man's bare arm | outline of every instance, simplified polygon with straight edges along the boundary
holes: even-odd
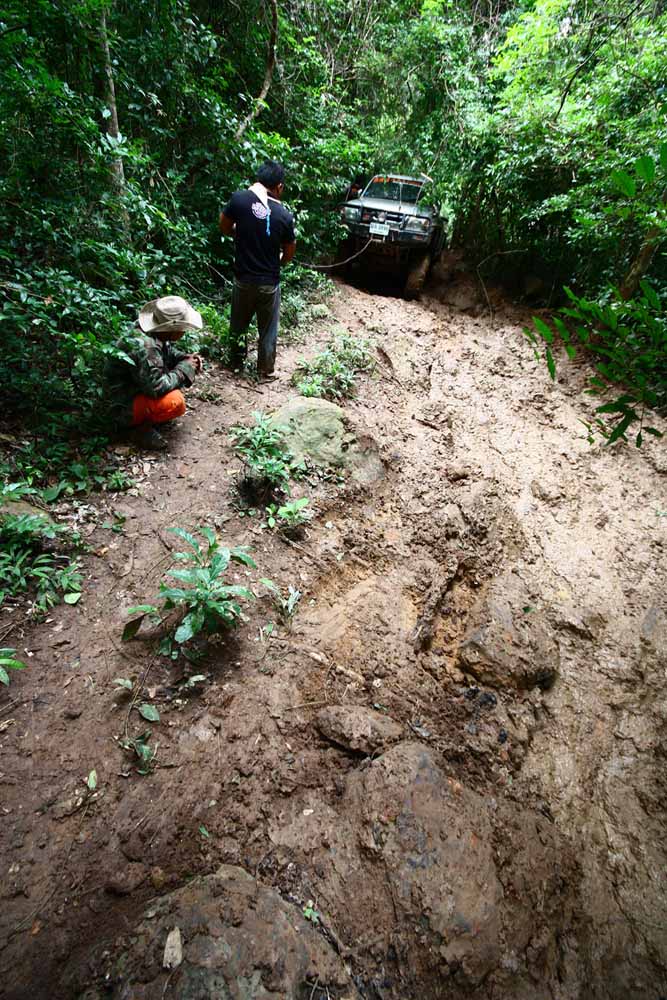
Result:
[[[292,260],[295,254],[297,244],[295,242],[282,245],[282,252],[280,261],[280,265],[284,266]]]
[[[236,223],[222,212],[220,215],[219,223],[219,227],[224,236],[232,236]]]

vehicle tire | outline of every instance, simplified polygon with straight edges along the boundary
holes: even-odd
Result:
[[[415,260],[411,266],[407,276],[404,288],[404,296],[407,298],[417,298],[423,289],[424,283],[432,261],[430,253],[426,253]]]

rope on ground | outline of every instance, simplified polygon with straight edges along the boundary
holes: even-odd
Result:
[[[320,270],[331,269],[343,266],[349,263],[363,254],[371,243],[375,241],[371,237],[362,249],[345,260],[328,265],[320,265],[308,262],[296,261],[299,266]]]

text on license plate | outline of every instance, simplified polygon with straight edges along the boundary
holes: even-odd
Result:
[[[370,235],[378,235],[385,236],[389,234],[389,225],[381,223],[371,222],[370,225]]]

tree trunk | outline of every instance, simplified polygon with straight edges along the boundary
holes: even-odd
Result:
[[[106,82],[106,101],[110,115],[109,114],[107,134],[115,140],[119,140],[120,134],[113,73],[107,28],[106,11],[103,7],[100,16],[100,38],[102,43],[104,58],[104,67]],[[125,192],[125,181],[123,161],[121,157],[117,156],[112,159],[111,170],[111,177],[112,185],[120,200]],[[129,219],[126,208],[121,205],[121,215],[125,229],[129,229]]]
[[[654,225],[646,234],[639,251],[621,283],[619,291],[622,299],[627,300],[633,297],[644,275],[649,268],[656,250],[664,235],[662,228]]]
[[[254,103],[252,110],[240,124],[234,136],[235,140],[239,140],[253,121],[260,113],[271,84],[276,61],[276,46],[278,30],[278,11],[277,0],[270,0],[272,18],[266,68],[264,79],[260,92]]]

